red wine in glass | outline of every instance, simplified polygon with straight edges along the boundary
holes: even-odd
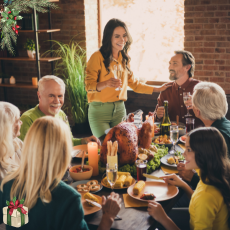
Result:
[[[195,119],[193,118],[186,118],[186,133],[188,133],[192,130],[194,129]]]
[[[136,163],[137,177],[137,181],[141,180],[146,181],[146,177],[143,176],[143,173],[146,173],[147,169],[147,161],[137,160]]]

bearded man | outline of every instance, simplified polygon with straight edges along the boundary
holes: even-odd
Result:
[[[192,101],[190,100],[187,101],[186,105],[184,104],[183,97],[183,92],[189,92],[192,96],[194,86],[200,82],[195,79],[193,79],[195,67],[195,59],[193,55],[189,51],[185,51],[181,50],[182,51],[175,51],[175,55],[171,59],[169,63],[169,70],[170,74],[169,79],[174,81],[172,87],[166,89],[165,91],[161,92],[158,98],[158,103],[155,110],[155,121],[161,121],[163,117],[164,113],[164,101],[167,100],[168,102],[168,110],[169,116],[171,121],[176,121],[176,116],[179,115],[179,121],[185,124],[186,115],[187,113],[187,109],[191,109],[189,112],[192,116],[188,116],[191,118],[195,118],[195,127],[204,126],[202,121],[195,117],[194,113],[192,110]]]

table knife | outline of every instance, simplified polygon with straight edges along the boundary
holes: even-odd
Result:
[[[163,179],[152,175],[150,175],[143,173],[143,177],[144,175],[147,179],[148,178],[159,180],[163,180],[164,181]]]
[[[100,208],[102,208],[102,207],[99,203],[92,201],[88,199],[85,199],[86,201]],[[117,219],[122,220],[122,218],[120,216],[116,215],[116,217]]]

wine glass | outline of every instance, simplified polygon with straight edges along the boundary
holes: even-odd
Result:
[[[189,113],[189,109],[187,108],[187,104],[186,106],[188,100],[191,100],[191,96],[190,92],[185,92],[184,91],[183,96],[184,103],[187,109],[187,114],[184,116],[193,116]]]
[[[117,79],[121,79],[122,69],[120,63],[117,67],[117,65],[114,65],[113,71],[114,75],[114,78]],[[121,87],[119,87],[114,90],[119,91],[121,90]]]
[[[109,164],[111,163],[107,163],[106,166],[106,172],[107,180],[111,186],[113,192],[113,188],[117,179],[117,164],[115,163]]]
[[[171,152],[168,153],[172,154],[175,154],[176,152],[175,147],[175,143],[177,142],[179,135],[179,130],[177,125],[171,125],[170,128],[170,139],[173,144],[173,149],[169,151]]]

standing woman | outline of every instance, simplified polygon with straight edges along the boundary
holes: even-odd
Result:
[[[105,130],[115,126],[120,123],[123,117],[126,116],[126,111],[124,103],[127,99],[127,86],[131,87],[137,93],[151,94],[154,92],[158,92],[163,91],[169,87],[172,83],[169,83],[158,88],[139,82],[134,76],[130,68],[130,58],[127,53],[132,41],[132,39],[128,31],[126,24],[118,19],[111,19],[106,25],[103,34],[102,46],[99,51],[95,52],[91,57],[87,64],[86,73],[85,86],[88,93],[89,111],[89,123],[94,136],[99,137],[103,135]],[[114,70],[118,75],[119,79],[114,78]],[[119,87],[119,91],[115,89]]]
[[[214,230],[218,229],[225,230],[230,230],[230,161],[227,155],[227,145],[221,133],[215,127],[204,127],[191,131],[188,135],[185,146],[186,148],[184,155],[186,162],[185,166],[187,170],[198,169],[200,170],[200,180],[194,192],[189,186],[188,184],[175,175],[164,176],[165,182],[180,187],[185,190],[186,194],[191,198],[189,207],[190,221],[190,230],[196,230],[201,229]],[[179,230],[178,226],[167,216],[160,204],[154,201],[149,201],[148,210],[149,213],[152,217],[163,225],[166,230]],[[184,221],[186,216],[180,215],[174,221],[180,224]],[[189,218],[187,218],[187,222],[189,222]]]

